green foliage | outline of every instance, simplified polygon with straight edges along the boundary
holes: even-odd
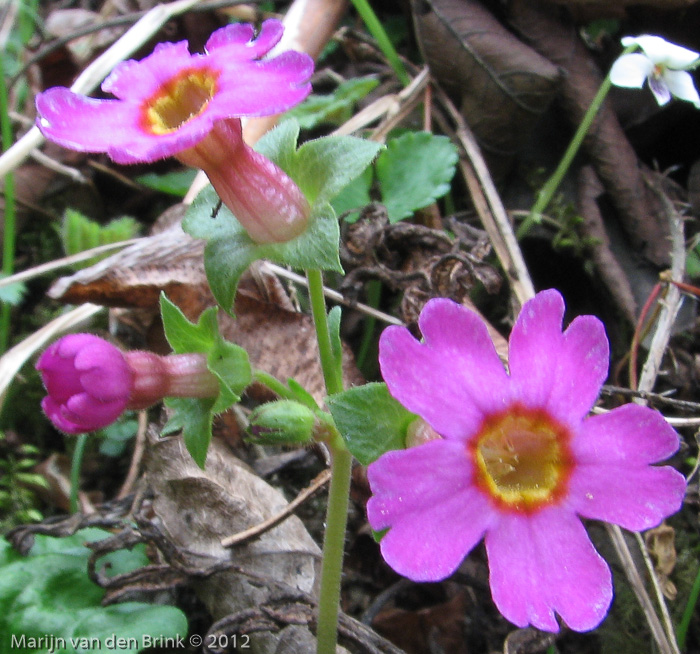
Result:
[[[247,353],[243,348],[225,341],[219,332],[217,318],[217,310],[212,307],[203,312],[196,324],[191,323],[175,304],[169,301],[165,295],[161,294],[161,310],[166,338],[176,354],[202,353],[207,355],[207,367],[219,380],[219,395],[215,398],[169,398],[164,402],[175,413],[164,428],[164,434],[182,429],[185,445],[196,463],[203,468],[212,434],[212,425],[215,415],[224,411],[240,400],[240,394],[252,381],[252,372]]]
[[[96,222],[91,220],[76,210],[66,209],[61,230],[61,237],[66,254],[71,255],[96,247],[133,238],[139,233],[139,223],[131,217],[123,217],[115,219],[103,226]],[[90,266],[109,255],[105,254],[74,265],[75,268],[82,268]]]
[[[0,529],[4,531],[19,524],[40,521],[43,517],[38,509],[39,501],[34,490],[48,486],[45,478],[39,474],[33,472],[33,468],[39,463],[39,449],[29,444],[25,444],[14,447],[8,444],[5,434],[0,431],[0,514],[4,515],[0,523]]]
[[[22,301],[27,290],[27,288],[25,284],[21,282],[17,282],[4,286],[0,287],[0,302],[14,306],[18,306]],[[0,280],[8,276],[4,273],[0,273]]]
[[[284,120],[296,120],[302,129],[311,129],[325,123],[339,125],[347,121],[351,117],[355,103],[364,97],[378,85],[378,80],[372,76],[350,79],[343,82],[330,94],[326,95],[313,94],[299,105],[286,112]]]
[[[106,653],[114,651],[114,646],[110,648],[107,639],[116,636],[123,638],[128,646],[119,648],[119,652],[134,653],[141,651],[144,637],[185,637],[187,633],[187,619],[179,609],[169,606],[157,606],[139,602],[128,602],[104,607],[100,605],[105,591],[92,582],[87,575],[87,563],[91,552],[83,543],[103,539],[111,534],[101,529],[84,529],[67,538],[56,538],[38,535],[30,554],[25,557],[16,552],[6,540],[0,541],[0,652],[36,653],[49,651]],[[126,573],[149,563],[144,546],[140,544],[129,551],[121,550],[105,556],[100,562],[110,576]],[[54,636],[53,644],[44,640],[42,646],[32,639]],[[17,639],[24,636],[24,641],[12,640],[12,635]]]
[[[179,197],[184,197],[188,191],[198,171],[191,169],[176,171],[163,174],[149,173],[137,177],[135,181],[144,186],[151,189]]]
[[[352,388],[329,397],[326,401],[337,427],[351,453],[361,464],[366,465],[374,461],[387,451],[404,448],[407,429],[416,416],[407,410],[389,394],[385,383],[370,383],[365,385]]]
[[[100,430],[99,434],[102,438],[99,445],[99,452],[104,455],[114,457],[120,457],[124,452],[128,442],[136,435],[138,427],[138,421],[132,417],[133,412],[124,412],[116,422]]]
[[[206,239],[205,268],[211,289],[217,301],[226,311],[231,311],[239,278],[251,263],[262,258],[300,269],[318,269],[342,272],[339,257],[339,230],[337,220],[329,201],[357,176],[361,174],[380,149],[378,144],[352,137],[329,137],[307,142],[297,149],[298,124],[290,119],[266,135],[256,144],[256,149],[279,166],[300,187],[311,207],[310,225],[304,233],[288,242],[259,244],[253,241],[227,208],[222,206],[217,217],[212,219],[212,209],[217,205],[217,196],[210,187],[203,190],[188,211],[183,222],[183,229],[193,237]]]
[[[447,137],[434,135],[426,132],[409,132],[388,141],[386,150],[379,155],[374,166],[381,199],[387,210],[389,220],[393,223],[411,216],[415,211],[430,205],[449,191],[458,158],[457,150]],[[336,212],[341,213],[366,205],[370,200],[369,193],[373,178],[371,172],[367,172],[347,187],[333,203]]]

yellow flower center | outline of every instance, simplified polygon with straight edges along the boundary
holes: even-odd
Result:
[[[156,135],[168,134],[179,129],[186,123],[203,112],[216,92],[217,72],[205,69],[185,69],[165,84],[150,98],[143,104],[144,116],[144,125],[147,130]]]
[[[527,408],[517,404],[502,412],[488,417],[482,423],[479,433],[470,446],[476,466],[476,483],[502,507],[510,510],[530,512],[557,501],[565,492],[573,460],[569,449],[570,435],[566,428],[554,420],[545,411]]]

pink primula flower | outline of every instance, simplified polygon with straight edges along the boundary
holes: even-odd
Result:
[[[219,391],[218,379],[208,369],[205,355],[196,353],[162,356],[146,351],[123,352],[111,343],[91,334],[79,333],[62,337],[43,352],[35,366],[40,372],[48,394],[42,401],[42,409],[58,429],[69,434],[77,434],[101,429],[115,422],[124,410],[145,408],[166,397],[215,397]]]
[[[380,542],[386,562],[400,574],[417,581],[439,581],[453,573],[470,550],[484,537],[493,599],[500,612],[515,625],[558,631],[557,612],[574,631],[595,629],[607,613],[613,595],[610,570],[589,539],[580,518],[604,520],[634,531],[652,528],[681,507],[686,479],[671,467],[652,466],[678,450],[679,437],[658,412],[633,403],[604,414],[587,418],[608,371],[608,343],[602,323],[594,316],[578,316],[562,334],[564,303],[558,291],[546,290],[525,304],[512,331],[509,348],[509,375],[501,363],[483,321],[476,314],[447,299],[429,301],[418,319],[424,342],[416,341],[405,327],[388,327],[380,339],[380,366],[391,394],[408,409],[420,416],[442,437],[406,450],[388,452],[367,468],[373,495],[366,509],[374,530],[389,530]]]
[[[173,155],[186,164],[203,169],[219,195],[256,242],[284,242],[300,234],[306,229],[310,213],[308,202],[296,184],[274,164],[243,142],[240,118],[275,114],[286,110],[303,100],[311,91],[309,79],[313,71],[313,60],[305,54],[289,50],[271,58],[262,59],[281,38],[284,28],[279,21],[271,19],[264,22],[256,39],[251,24],[235,24],[216,30],[207,41],[205,54],[190,54],[187,41],[159,44],[151,55],[139,61],[129,60],[118,65],[102,85],[102,90],[116,96],[117,100],[102,100],[85,97],[61,87],[51,88],[37,97],[38,127],[47,138],[67,148],[85,152],[105,152],[118,164],[150,162]]]

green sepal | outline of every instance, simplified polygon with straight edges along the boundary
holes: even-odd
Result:
[[[215,298],[226,311],[231,312],[239,279],[251,263],[261,258],[299,269],[318,269],[342,272],[339,256],[339,228],[335,213],[329,202],[336,195],[356,177],[364,171],[382,147],[376,143],[349,136],[331,136],[307,142],[297,149],[299,125],[290,119],[267,134],[258,143],[255,149],[278,165],[299,187],[304,194],[311,208],[309,226],[303,234],[284,243],[270,243],[260,244],[253,241],[228,208],[222,206],[213,219],[213,211],[219,200],[212,187],[205,188],[190,207],[183,221],[183,229],[193,237],[208,240],[205,250],[205,270]]]
[[[292,393],[297,401],[314,411],[320,411],[318,404],[312,395],[300,384],[294,378],[289,378],[287,382],[289,389]]]
[[[326,401],[335,423],[349,450],[362,465],[370,464],[386,452],[405,448],[407,428],[416,417],[389,394],[386,383],[370,383],[365,385],[352,388],[328,397]]]
[[[176,354],[195,353],[206,353],[208,370],[218,378],[220,392],[216,398],[167,398],[166,405],[175,412],[162,432],[169,433],[182,428],[184,441],[190,454],[200,467],[204,467],[206,456],[212,433],[212,423],[215,415],[224,411],[240,400],[240,395],[252,380],[252,371],[247,352],[239,346],[224,340],[219,332],[216,308],[210,307],[201,314],[196,324],[189,321],[177,306],[161,293],[160,304],[166,338]]]

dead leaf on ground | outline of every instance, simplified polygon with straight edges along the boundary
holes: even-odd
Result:
[[[372,623],[377,632],[383,635],[409,654],[423,654],[436,651],[454,654],[469,654],[470,650],[465,642],[463,633],[464,617],[468,607],[466,592],[461,591],[449,600],[438,605],[416,611],[394,608],[387,609],[378,614]]]
[[[460,108],[466,121],[477,137],[494,178],[499,179],[508,171],[513,157],[528,138],[531,128],[555,96],[560,79],[560,71],[556,66],[513,36],[480,3],[473,0],[412,0],[413,17],[418,41],[432,74]]]
[[[677,589],[674,583],[669,578],[675,568],[677,560],[677,554],[675,544],[675,530],[669,525],[663,524],[644,533],[644,539],[649,552],[655,563],[654,567],[660,584],[665,597],[670,600],[674,600],[677,595]]]

